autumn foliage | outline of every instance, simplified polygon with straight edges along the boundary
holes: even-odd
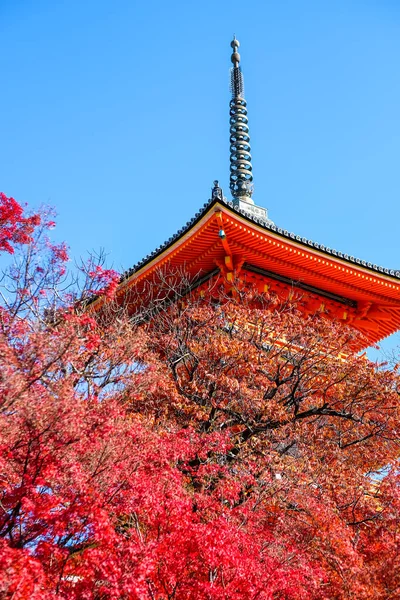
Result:
[[[0,191],[0,251],[5,251],[12,254],[14,251],[14,244],[27,243],[32,240],[31,235],[36,227],[40,224],[40,219],[39,215],[34,215],[26,217],[23,214],[23,208],[16,202],[14,198],[8,197]]]
[[[116,274],[92,264],[85,267],[79,293],[66,284],[66,247],[52,245],[46,237],[49,216],[32,222],[19,211],[2,221],[5,242],[20,245],[21,258],[5,276],[0,322],[0,598],[18,600],[77,599],[176,600],[285,600],[395,599],[400,597],[399,554],[399,378],[396,368],[381,367],[352,351],[355,333],[315,315],[304,320],[295,305],[277,306],[272,298],[244,290],[232,297],[223,290],[197,290],[165,305],[147,303],[133,315],[115,301]],[[96,293],[105,299],[103,313],[94,312],[85,300]],[[28,223],[25,238],[16,233]]]

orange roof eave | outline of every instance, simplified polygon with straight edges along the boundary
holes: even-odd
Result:
[[[252,266],[263,270],[266,276],[276,274],[290,280],[294,286],[300,282],[330,294],[335,294],[364,306],[364,317],[369,309],[371,315],[379,315],[382,310],[391,312],[389,321],[385,314],[377,332],[370,338],[372,342],[386,336],[400,328],[400,278],[360,264],[356,259],[338,257],[335,252],[312,247],[313,242],[293,239],[294,235],[256,222],[249,216],[220,201],[213,201],[184,228],[161,248],[148,257],[123,277],[118,290],[118,295],[123,295],[127,289],[151,278],[158,270],[168,266],[171,270],[183,268],[192,276],[209,273],[217,266],[233,264],[232,257],[240,257],[240,264]],[[103,304],[101,298],[91,303],[90,308],[98,309]],[[376,326],[370,321],[371,331]],[[224,236],[218,235],[223,228]]]
[[[229,225],[241,229],[240,236],[243,245],[248,245],[249,236],[255,238],[257,248],[247,247],[250,253],[256,249],[257,253],[268,254],[273,252],[273,246],[280,250],[277,254],[283,255],[286,260],[292,263],[294,270],[299,266],[323,275],[331,276],[333,280],[340,279],[345,276],[356,289],[365,282],[368,286],[381,295],[400,299],[400,281],[395,277],[382,273],[378,273],[361,265],[351,264],[347,261],[336,256],[328,255],[324,252],[316,249],[307,247],[303,244],[274,232],[254,223],[250,223],[244,216],[236,213],[223,204],[216,202],[204,213],[200,219],[181,236],[128,277],[121,282],[120,287],[121,291],[137,282],[148,274],[170,262],[180,254],[184,248],[190,245],[215,216],[219,211],[224,215],[223,223],[227,230],[227,235],[229,240]],[[293,257],[297,257],[297,266],[293,261]],[[196,258],[193,253],[190,258]],[[299,273],[301,279],[305,276]]]

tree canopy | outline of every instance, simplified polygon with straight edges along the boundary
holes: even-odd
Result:
[[[1,599],[196,600],[394,599],[400,596],[399,555],[399,377],[396,366],[377,365],[353,350],[356,333],[317,314],[305,319],[295,304],[278,305],[273,297],[246,288],[231,296],[223,288],[210,294],[196,290],[162,305],[146,303],[145,311],[134,314],[116,301],[117,275],[92,262],[84,268],[84,284],[77,295],[66,282],[67,247],[51,244],[45,231],[53,224],[48,215],[27,217],[14,200],[0,196],[1,250],[18,250],[18,259],[3,278],[0,324],[0,595]],[[104,297],[104,310],[96,313],[82,300],[95,293]]]

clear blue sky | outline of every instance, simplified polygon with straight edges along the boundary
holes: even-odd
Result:
[[[109,261],[118,271],[129,267],[185,224],[209,197],[212,180],[218,178],[228,196],[229,165],[228,114],[229,94],[230,40],[234,32],[240,41],[251,135],[256,203],[267,206],[271,217],[278,225],[326,245],[386,267],[400,268],[399,232],[400,210],[400,3],[396,0],[287,0],[239,2],[235,0],[172,1],[98,0],[0,0],[0,70],[3,84],[0,100],[0,190],[33,207],[45,202],[54,206],[58,213],[57,237],[69,242],[72,258],[103,247],[109,254]]]

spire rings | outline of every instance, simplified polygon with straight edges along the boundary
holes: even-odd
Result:
[[[249,203],[253,203],[251,198],[253,191],[253,177],[252,170],[250,140],[247,113],[247,106],[244,96],[244,80],[240,65],[240,56],[238,52],[240,45],[235,36],[231,43],[232,50],[231,61],[233,65],[230,72],[231,78],[230,87],[231,91],[230,112],[230,188],[233,198],[242,200]]]
[[[251,197],[253,176],[252,172],[250,138],[249,133],[246,101],[240,97],[234,97],[230,103],[230,189],[234,198],[245,195]]]

